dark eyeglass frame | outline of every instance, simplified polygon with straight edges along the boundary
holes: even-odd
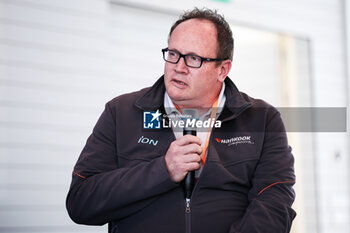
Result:
[[[193,68],[200,68],[202,65],[204,61],[210,62],[214,62],[227,60],[228,59],[210,58],[206,58],[193,54],[182,54],[179,52],[175,50],[169,50],[168,48],[164,48],[163,50],[162,48],[163,58],[166,62],[168,62],[176,65],[183,56],[186,66]],[[187,60],[186,57],[188,56],[192,56],[200,58],[200,62],[201,61],[199,66],[192,66],[187,64]],[[166,60],[165,53],[170,51],[179,54],[179,57],[177,61],[175,62]]]

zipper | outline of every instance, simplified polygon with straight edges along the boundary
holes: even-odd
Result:
[[[186,208],[185,210],[186,214],[190,214],[191,212],[190,203],[190,199],[188,198],[187,197],[185,201],[186,207]]]
[[[191,233],[191,211],[190,202],[190,198],[186,198],[185,201],[185,215],[186,229],[186,233]]]
[[[192,198],[196,188],[199,182],[204,171],[205,168],[206,170],[206,163],[208,162],[209,154],[208,152],[207,157],[207,161],[204,165],[202,169],[201,175],[199,176],[197,181],[195,184],[190,198],[185,198],[185,217],[186,233],[191,233],[191,198]],[[212,139],[213,135],[214,127],[211,134],[209,141]],[[207,149],[209,152],[210,145],[209,145]]]
[[[185,198],[185,217],[186,233],[191,233],[191,199],[200,180],[203,173],[207,166],[206,165],[207,162],[209,162],[209,153],[207,153],[206,163],[205,163],[203,167],[200,175],[196,183],[195,184],[190,198]],[[242,113],[242,112],[252,106],[250,105],[252,104],[248,104],[243,107],[240,110],[233,118],[235,118]],[[213,128],[210,136],[209,141],[210,142],[213,136],[214,130],[216,128]],[[233,119],[229,117],[224,119],[223,118],[222,122]],[[208,152],[211,146],[209,143],[207,150]]]

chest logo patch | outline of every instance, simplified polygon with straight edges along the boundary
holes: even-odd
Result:
[[[158,142],[158,140],[151,139],[143,136],[141,136],[138,141],[139,145],[140,143],[143,144],[147,144],[155,146],[157,146]]]
[[[233,145],[237,146],[241,144],[253,144],[255,143],[251,140],[251,136],[238,136],[233,138],[225,139],[215,138],[216,142],[227,145],[227,146],[231,146]]]

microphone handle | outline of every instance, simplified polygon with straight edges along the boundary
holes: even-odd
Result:
[[[185,197],[186,199],[190,199],[194,187],[195,181],[195,171],[189,171],[187,175],[185,176],[184,183]],[[196,130],[188,130],[184,129],[183,131],[183,135],[185,135],[189,134],[195,136],[196,136]]]
[[[195,171],[189,171],[186,176],[184,180],[185,192],[185,197],[186,199],[190,199],[194,186],[195,178]]]

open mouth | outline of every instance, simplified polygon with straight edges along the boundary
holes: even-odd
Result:
[[[187,84],[181,81],[174,79],[172,81],[180,85],[184,85],[183,86],[187,85]]]

